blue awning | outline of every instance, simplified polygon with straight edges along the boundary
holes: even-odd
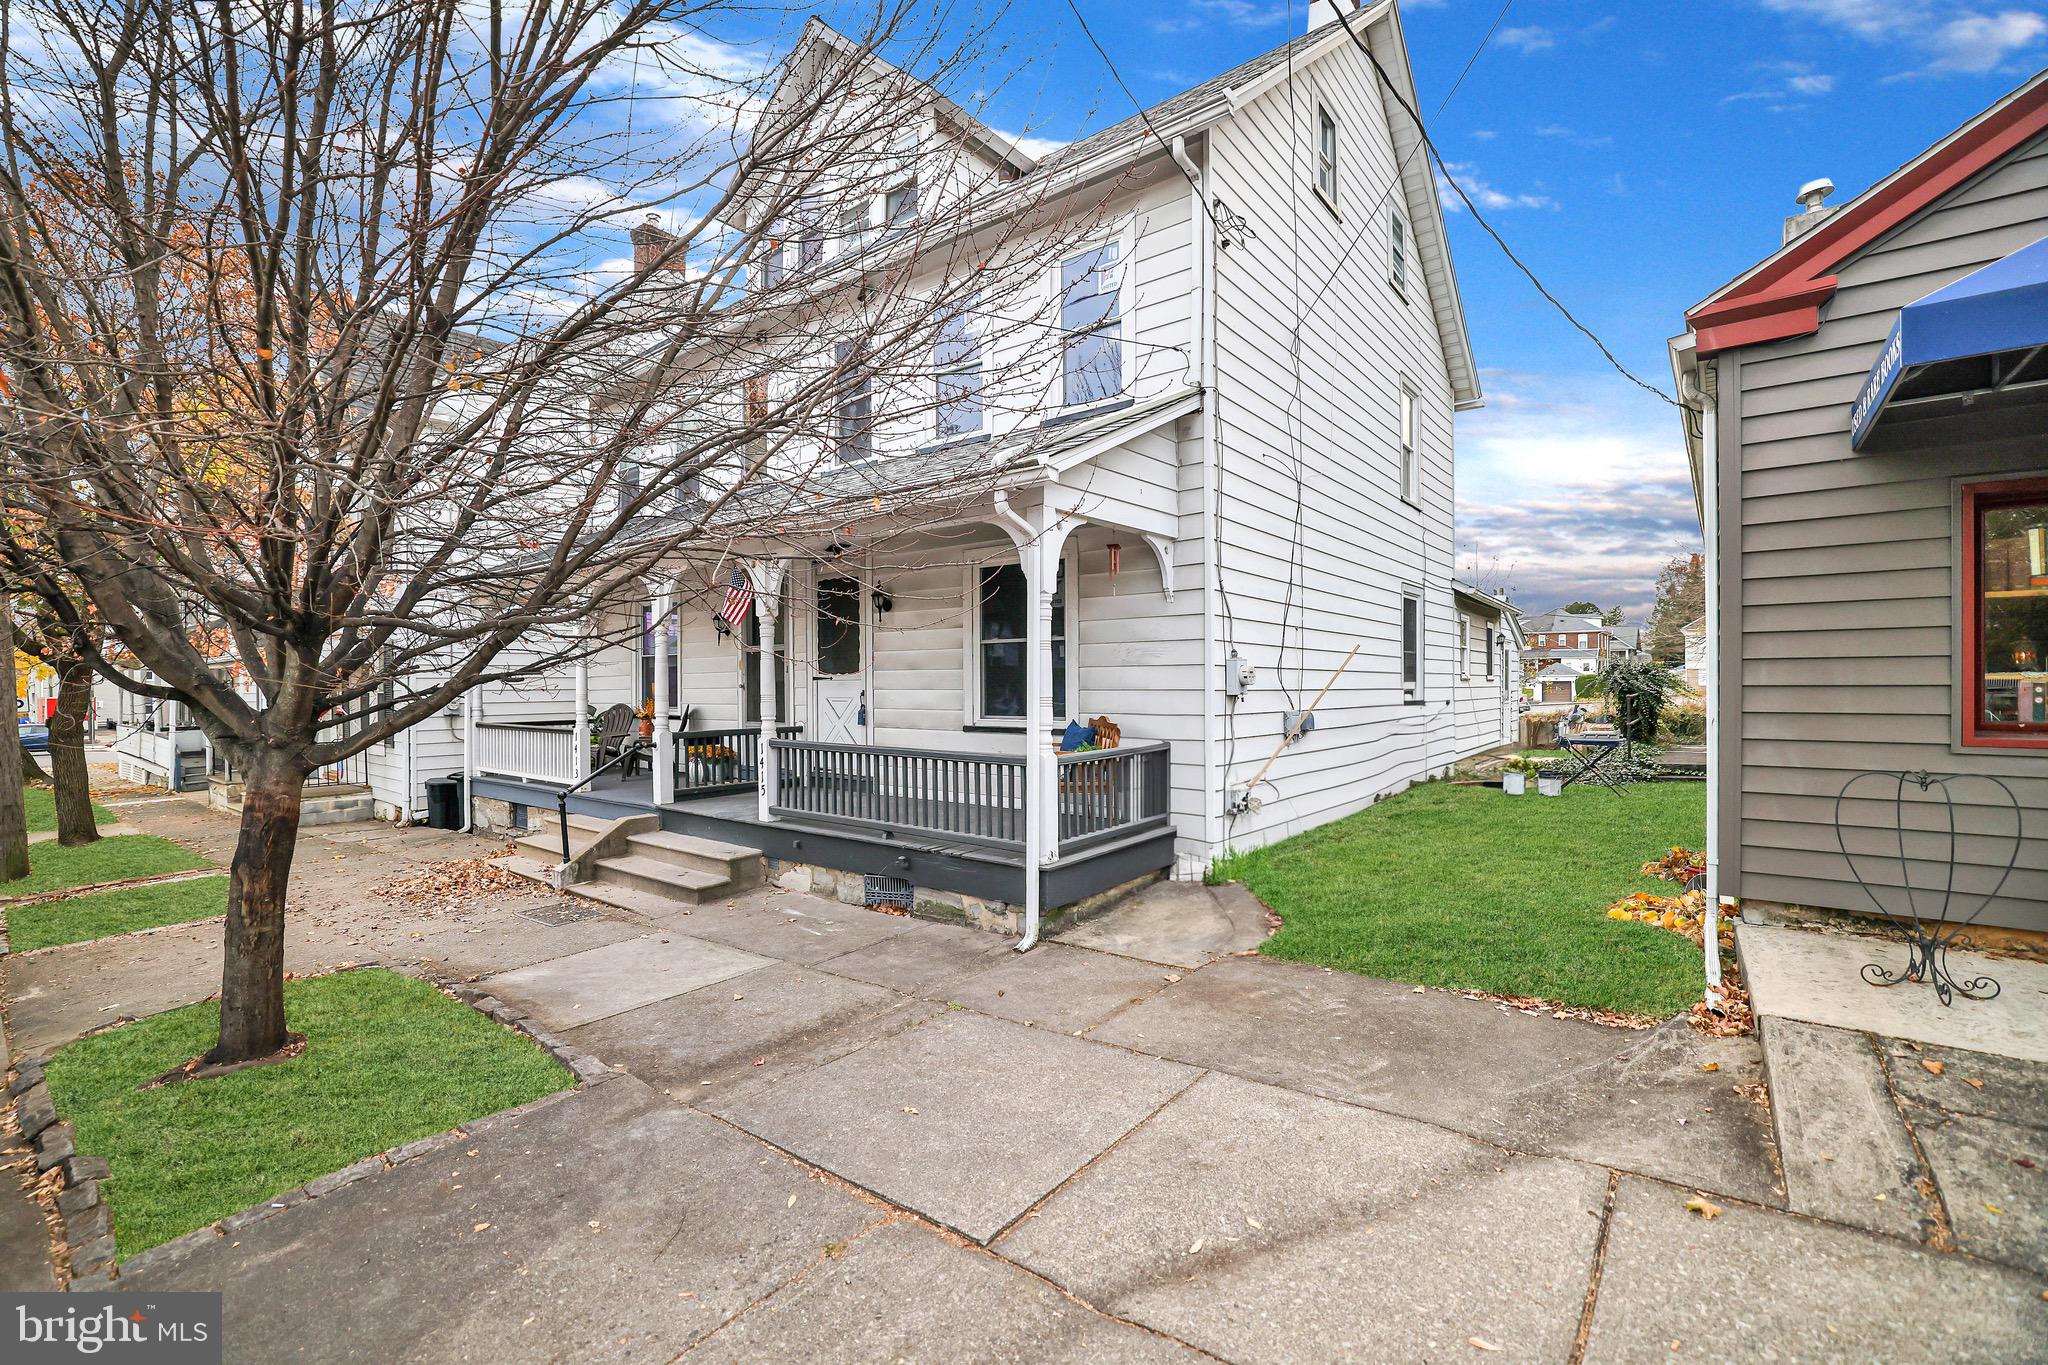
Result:
[[[2048,403],[2048,238],[2044,238],[1903,307],[1852,408],[1851,447],[1860,450],[1876,429],[1996,407]]]

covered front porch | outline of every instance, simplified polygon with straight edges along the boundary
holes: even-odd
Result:
[[[573,816],[613,819],[654,812],[664,829],[758,850],[777,863],[845,874],[870,903],[915,904],[933,890],[1002,904],[1032,917],[1171,868],[1180,834],[1175,791],[1198,784],[1203,676],[1199,594],[1174,595],[1173,514],[1109,520],[1104,509],[1040,491],[908,528],[854,524],[811,545],[735,546],[714,565],[687,567],[650,584],[645,601],[614,608],[609,640],[549,685],[482,699],[465,720],[471,792],[510,828],[534,828],[562,808]],[[644,716],[626,759],[593,745],[589,718],[625,705]],[[1080,739],[1096,717],[1115,725]]]

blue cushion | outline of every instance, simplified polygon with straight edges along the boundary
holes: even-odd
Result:
[[[1061,752],[1075,752],[1085,745],[1093,745],[1096,740],[1096,732],[1092,726],[1084,727],[1078,722],[1070,721],[1064,732],[1060,746]]]

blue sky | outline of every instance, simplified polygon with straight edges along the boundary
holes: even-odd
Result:
[[[2048,4],[2011,0],[1712,0],[1708,3],[1518,0],[1432,133],[1485,213],[1552,289],[1638,373],[1668,389],[1665,339],[1682,330],[1684,309],[1774,248],[1799,183],[1826,174],[1843,202],[2048,64]],[[1658,566],[1697,543],[1697,527],[1673,411],[1629,386],[1531,288],[1465,214],[1450,215],[1450,236],[1489,406],[1459,420],[1460,562],[1498,568],[1532,611],[1583,595],[1645,619]],[[1152,103],[1271,47],[1306,24],[1302,0],[1077,0],[1138,99]],[[991,112],[997,122],[1063,141],[1131,112],[1060,0],[1043,0],[1002,20],[1038,62]],[[1402,7],[1425,115],[1435,109],[1499,10],[1499,0],[1408,0]]]

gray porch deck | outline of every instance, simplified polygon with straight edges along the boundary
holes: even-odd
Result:
[[[651,776],[622,777],[606,773],[567,799],[570,813],[610,819],[656,811],[664,829],[758,849],[771,859],[828,867],[857,874],[893,877],[933,888],[1015,904],[1024,901],[1024,860],[1018,851],[953,840],[927,833],[846,826],[784,817],[762,822],[754,789],[688,796],[661,806],[654,801]],[[1050,909],[1079,901],[1172,866],[1175,833],[1169,825],[1147,829],[1071,852],[1046,866],[1041,873],[1041,904]],[[473,794],[551,813],[556,806],[559,788],[542,783],[483,774],[474,777]]]

